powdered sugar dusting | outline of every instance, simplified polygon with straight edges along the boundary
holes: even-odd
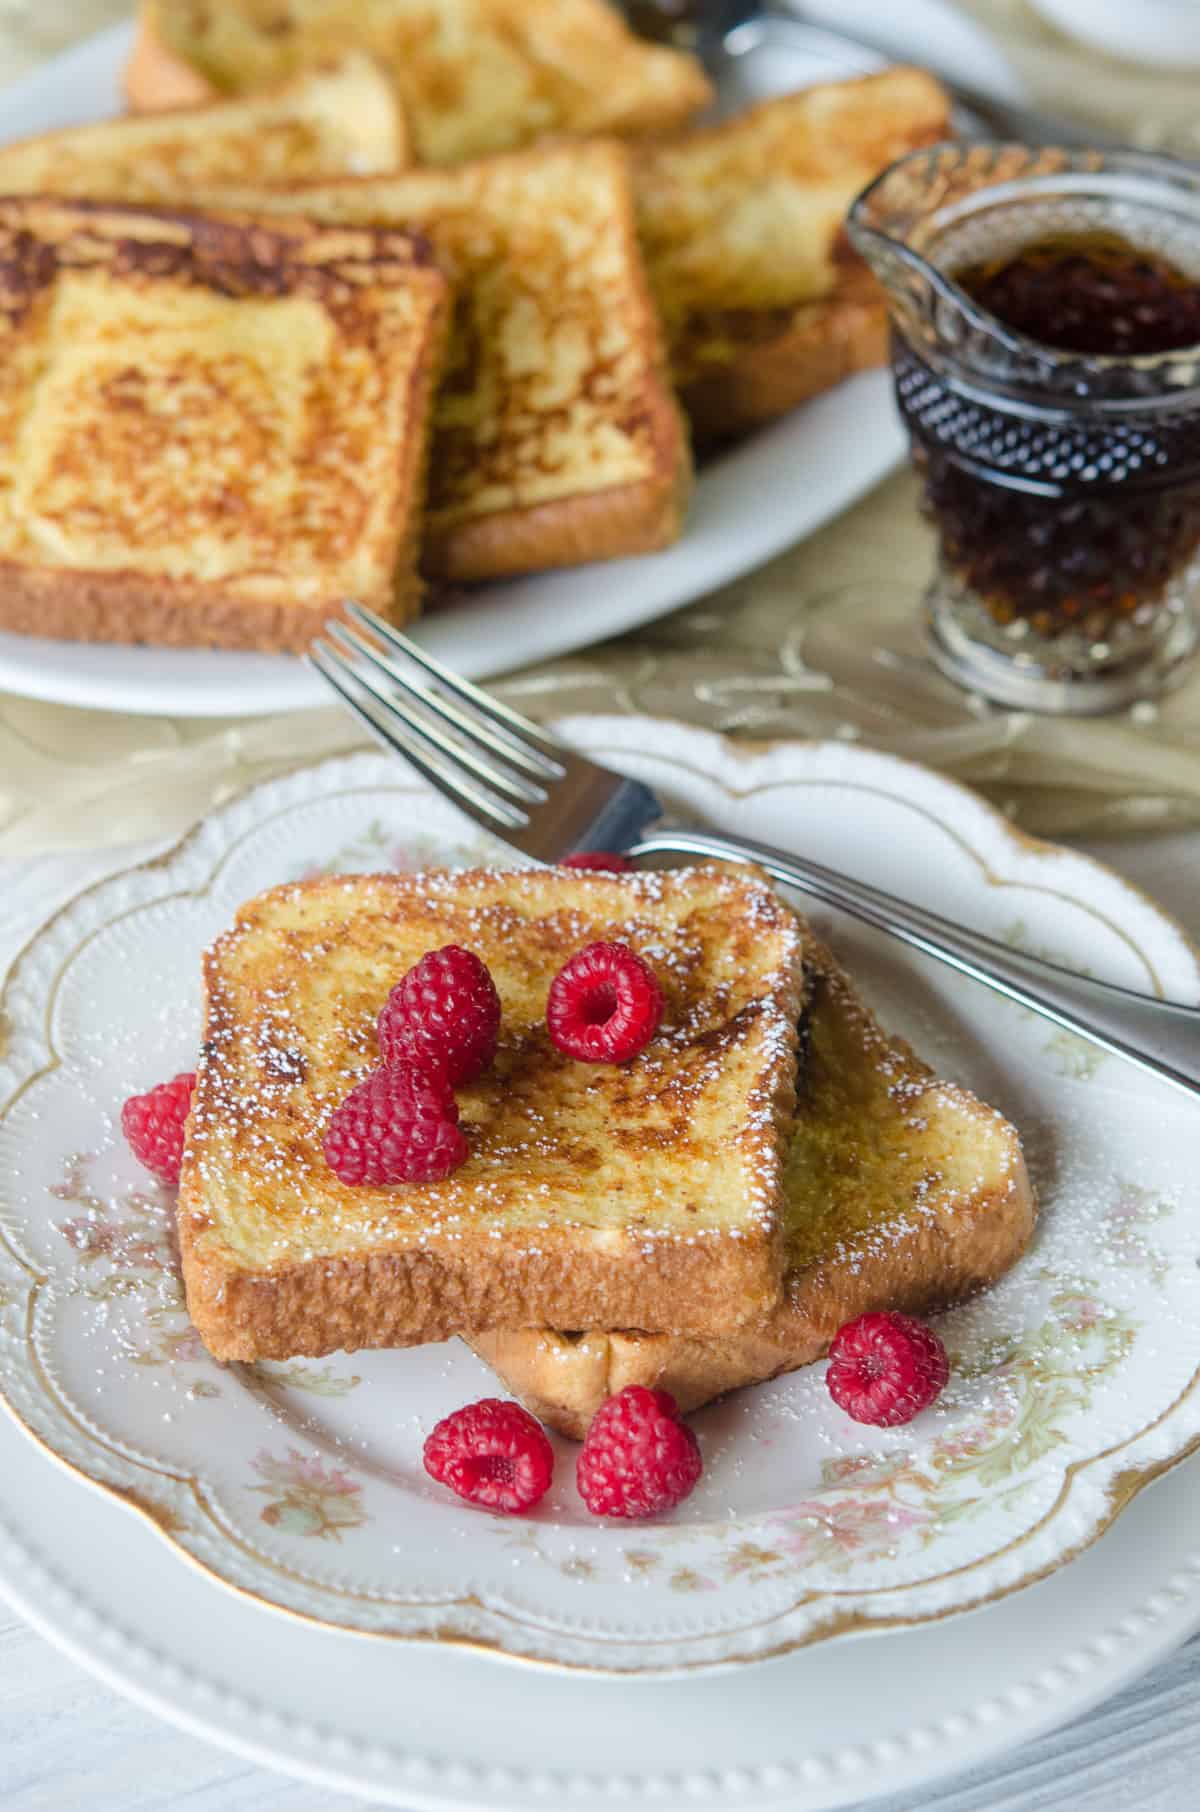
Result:
[[[225,1240],[253,1266],[372,1247],[451,1250],[497,1234],[539,1257],[538,1236],[586,1238],[593,1250],[656,1252],[772,1237],[778,1224],[784,1142],[791,1111],[801,940],[795,918],[754,878],[706,869],[610,875],[479,868],[413,876],[341,877],[286,885],[249,904],[210,956],[208,1021],[195,1105],[186,1197],[215,1217]],[[390,986],[422,951],[452,940],[476,951],[492,968],[505,1008],[495,1069],[458,1097],[472,1157],[441,1183],[380,1191],[343,1188],[324,1166],[320,1138],[331,1108],[377,1061],[374,1020]],[[548,982],[566,957],[596,938],[617,936],[650,960],[667,997],[662,1030],[642,1055],[624,1066],[577,1064],[553,1050],[542,1023]]]

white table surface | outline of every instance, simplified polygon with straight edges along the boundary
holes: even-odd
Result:
[[[268,1772],[158,1722],[83,1672],[0,1604],[0,1807],[5,1812],[298,1812],[326,1812],[363,1803]],[[1200,1804],[1200,1643],[1199,1636],[1140,1681],[1086,1717],[991,1764],[921,1792],[871,1802],[875,1812],[1180,1812]],[[1200,832],[1125,843],[1081,844],[1158,897],[1200,940]],[[0,871],[0,963],[6,962],[36,922],[78,887],[144,852],[119,857],[50,859]]]

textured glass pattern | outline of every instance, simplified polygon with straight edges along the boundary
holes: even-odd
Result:
[[[1002,145],[936,146],[901,159],[868,188],[851,209],[849,234],[889,293],[897,402],[909,431],[926,512],[938,532],[938,560],[925,605],[931,649],[943,672],[1000,703],[1056,712],[1096,713],[1157,695],[1176,679],[1196,646],[1197,549],[1200,545],[1200,358],[1197,347],[1124,358],[1055,349],[999,320],[955,279],[973,267],[1001,268],[1030,247],[1059,240],[1095,245],[1098,235],[1165,262],[1183,278],[1200,282],[1200,178],[1182,165],[1150,154],[1040,149]],[[1045,320],[1054,323],[1053,298],[1047,297]]]

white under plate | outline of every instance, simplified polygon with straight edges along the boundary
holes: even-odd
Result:
[[[349,1631],[472,1645],[573,1668],[658,1674],[749,1660],[867,1629],[929,1621],[1001,1597],[1060,1565],[1097,1536],[1140,1484],[1200,1441],[1200,1199],[1194,1178],[1198,1107],[990,995],[859,934],[838,941],[887,1023],[909,1036],[938,1067],[1000,1106],[1022,1131],[1043,1208],[1035,1244],[1008,1279],[943,1322],[954,1379],[937,1407],[900,1432],[853,1426],[828,1400],[819,1366],[735,1396],[695,1417],[707,1464],[701,1487],[673,1517],[631,1529],[590,1520],[573,1489],[570,1444],[561,1443],[557,1485],[536,1514],[519,1522],[478,1513],[431,1484],[420,1467],[421,1437],[443,1414],[489,1389],[488,1371],[459,1343],[306,1362],[219,1367],[205,1354],[185,1315],[174,1250],[170,1193],[147,1183],[114,1126],[126,1095],[194,1063],[200,1024],[200,952],[251,894],[307,873],[497,858],[396,762],[365,754],[267,784],[212,817],[169,858],[106,881],[60,913],[15,967],[3,1001],[9,1045],[0,1076],[0,1320],[3,1393],[20,1420],[73,1469],[125,1498],[216,1578],[267,1603]],[[659,788],[691,816],[846,866],[986,931],[1130,985],[1197,999],[1200,969],[1180,931],[1119,880],[1080,857],[1023,843],[989,810],[937,776],[846,745],[786,746],[752,757],[699,732],[626,718],[581,720],[568,733]]]
[[[814,1812],[960,1768],[1085,1706],[1200,1623],[1200,1564],[1187,1531],[1188,1478],[1138,1491],[1195,1441],[1197,1203],[1194,1110],[879,939],[834,924],[833,938],[881,1012],[939,1064],[1000,1104],[1024,1130],[1044,1201],[1039,1239],[1013,1282],[944,1322],[959,1373],[942,1406],[906,1429],[874,1438],[832,1413],[813,1371],[733,1399],[695,1418],[710,1469],[705,1492],[670,1523],[617,1533],[585,1522],[566,1484],[529,1525],[473,1514],[421,1485],[415,1456],[428,1419],[485,1388],[488,1374],[453,1348],[328,1360],[283,1383],[211,1366],[189,1341],[162,1242],[165,1204],[139,1186],[108,1122],[126,1089],[189,1059],[195,1034],[194,949],[252,886],[314,867],[461,855],[458,827],[394,765],[364,755],[264,787],[231,807],[167,863],[103,883],[62,912],[18,964],[5,1001],[10,1031],[0,1162],[8,1234],[38,1270],[5,1262],[0,1367],[11,1406],[77,1479],[1,1428],[0,1585],[45,1633],[149,1707],[257,1759],[407,1808],[775,1807]],[[1075,855],[1025,843],[967,793],[908,764],[841,745],[793,746],[755,757],[680,726],[594,718],[566,726],[577,742],[648,779],[693,815],[783,843],[1128,983],[1196,999],[1200,969],[1179,929],[1113,875]],[[460,1596],[504,1555],[479,1626],[470,1607],[444,1603],[423,1641],[375,1639],[269,1611],[299,1589],[348,1627],[364,1554],[384,1599],[403,1580],[429,1600],[448,1561]],[[771,1664],[631,1682],[503,1667],[452,1639],[462,1634],[545,1658],[667,1668],[779,1646],[779,1631],[813,1645]],[[756,1523],[746,1551],[702,1572],[685,1560],[696,1542],[724,1551],[734,1519]],[[204,1546],[203,1567],[241,1585],[231,1594],[177,1557]],[[955,1579],[943,1576],[966,1531],[975,1556]],[[883,1631],[871,1642],[822,1639],[845,1627]],[[1038,1526],[995,1546],[1011,1516]],[[628,1650],[657,1604],[645,1656]],[[972,1601],[988,1607],[947,1625],[944,1613]],[[61,1067],[45,1073],[49,1035]]]
[[[431,614],[419,627],[421,641],[468,677],[486,677],[609,638],[660,616],[753,569],[829,520],[879,481],[901,458],[904,445],[886,372],[871,372],[847,381],[705,468],[700,474],[685,534],[674,547],[660,554],[563,571],[477,589],[467,600]],[[67,643],[0,633],[0,689],[65,704],[157,714],[233,716],[297,709],[328,702],[323,684],[295,657]],[[100,34],[49,63],[0,101],[0,141],[111,113],[119,102],[118,77],[132,37],[124,26]],[[980,88],[1011,95],[1014,82],[998,50],[938,0],[910,0],[904,9],[902,55],[932,60]],[[800,56],[769,38],[745,57],[738,89],[758,96],[847,72],[821,58]],[[897,31],[893,7],[860,1],[844,10],[846,27],[875,26],[889,43]]]

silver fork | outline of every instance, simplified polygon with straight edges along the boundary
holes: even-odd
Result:
[[[479,825],[528,857],[551,865],[573,851],[615,850],[635,859],[674,856],[754,862],[786,885],[875,928],[1183,1091],[1200,1096],[1200,1008],[1160,1000],[1089,978],[1007,946],[827,867],[756,842],[665,822],[661,802],[647,786],[584,757],[450,670],[372,612],[352,602],[310,650],[308,660],[377,740],[402,757]]]

